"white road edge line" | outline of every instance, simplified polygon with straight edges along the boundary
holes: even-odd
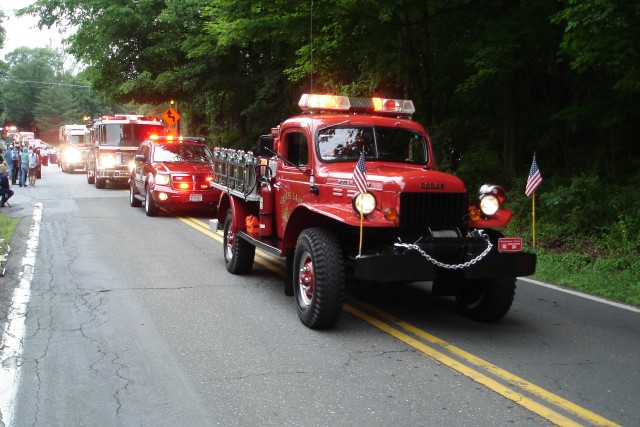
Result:
[[[0,418],[6,427],[12,427],[13,407],[20,380],[20,368],[22,364],[20,358],[22,354],[27,308],[30,299],[32,282],[38,246],[43,207],[43,203],[35,203],[34,208],[32,222],[25,255],[22,261],[22,268],[19,275],[19,284],[14,290],[5,327],[0,342]]]
[[[640,313],[640,308],[633,306],[613,301],[608,300],[604,298],[599,297],[583,293],[579,291],[574,290],[565,288],[560,286],[550,284],[536,280],[523,277],[519,277],[518,280],[520,280],[534,284],[540,286],[545,287],[562,292],[577,296],[594,301],[612,306],[634,312]]]

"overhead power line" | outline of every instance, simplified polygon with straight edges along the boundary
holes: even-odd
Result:
[[[89,85],[67,84],[66,83],[44,82],[35,81],[27,80],[20,80],[8,78],[6,78],[3,80],[10,81],[20,84],[37,84],[53,86],[64,86],[71,87],[88,88],[92,87]]]

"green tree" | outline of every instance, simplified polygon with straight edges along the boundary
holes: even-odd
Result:
[[[40,92],[56,81],[56,69],[60,69],[60,56],[52,50],[47,48],[18,48],[6,56],[9,67],[7,77],[3,83],[3,93],[5,105],[5,116],[7,120],[17,125],[20,129],[36,131],[36,126],[34,112],[36,101]]]
[[[38,129],[40,138],[50,143],[57,142],[57,131],[62,124],[81,123],[82,116],[77,103],[68,87],[56,85],[45,88],[39,92],[34,109],[34,113],[37,130]]]
[[[628,176],[637,171],[637,165],[628,160],[639,158],[640,152],[636,139],[640,129],[640,108],[638,101],[640,91],[640,10],[636,2],[628,0],[567,0],[562,8],[554,17],[554,22],[561,26],[563,32],[558,57],[569,64],[573,72],[565,81],[571,87],[570,98],[558,109],[555,119],[567,123],[568,132],[565,136],[563,155],[569,165],[566,172],[570,174],[579,174],[586,165],[591,171],[605,175],[614,180],[628,181]],[[576,159],[572,165],[569,159]]]
[[[634,166],[627,160],[638,155],[634,140],[639,124],[634,75],[637,71],[638,11],[630,0],[570,0],[560,3],[549,0],[491,0],[479,3],[468,0],[396,0],[317,0],[309,3],[290,0],[142,0],[135,2],[114,2],[103,0],[39,0],[27,11],[38,15],[42,26],[71,24],[79,28],[71,40],[71,52],[88,66],[82,76],[112,100],[160,105],[175,98],[183,116],[184,130],[210,135],[227,143],[246,145],[295,110],[295,104],[303,90],[412,98],[417,108],[415,118],[428,126],[438,154],[454,146],[464,149],[472,160],[460,172],[501,182],[527,171],[534,150],[547,174],[571,175],[585,168],[623,178]]]

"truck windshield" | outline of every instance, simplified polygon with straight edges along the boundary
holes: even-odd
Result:
[[[83,134],[81,135],[77,134],[75,135],[70,135],[69,138],[68,142],[74,145],[85,145],[85,135]]]
[[[318,131],[317,146],[321,161],[354,161],[358,159],[361,151],[364,151],[366,158],[405,163],[423,164],[427,162],[427,147],[425,137],[420,133],[411,129],[391,127],[329,127]]]
[[[153,162],[190,162],[209,163],[213,161],[212,154],[210,150],[206,146],[174,144],[168,144],[164,145],[156,145],[153,156]]]
[[[162,125],[141,124],[133,123],[122,124],[113,123],[104,125],[105,130],[104,138],[100,143],[100,145],[104,145],[126,147],[138,147],[141,142],[153,135],[161,135],[163,130]]]

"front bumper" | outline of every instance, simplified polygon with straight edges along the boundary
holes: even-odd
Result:
[[[154,201],[158,206],[167,207],[196,208],[200,208],[212,206],[217,206],[220,192],[215,190],[197,191],[179,191],[168,187],[166,188],[161,188],[157,187],[151,191],[151,195]],[[166,197],[162,197],[163,193]]]
[[[462,268],[446,268],[437,266],[415,250],[409,250],[371,255],[362,255],[353,259],[353,273],[355,278],[371,281],[432,281],[442,279],[493,279],[518,277],[532,275],[535,271],[537,258],[535,254],[526,252],[498,252],[495,248],[479,261]],[[467,254],[456,264],[462,264],[472,260],[476,256]]]
[[[131,174],[130,170],[128,169],[99,169],[97,172],[96,178],[105,178],[111,181],[128,182],[130,178]]]
[[[85,169],[85,161],[78,161],[76,162],[66,162],[66,166],[69,168],[78,169]]]

